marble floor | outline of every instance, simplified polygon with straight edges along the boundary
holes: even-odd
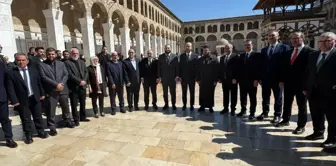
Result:
[[[81,123],[79,127],[73,129],[63,128],[58,129],[60,135],[43,140],[34,137],[34,144],[26,145],[22,142],[23,134],[19,119],[11,110],[11,116],[15,138],[20,146],[14,150],[0,145],[0,165],[5,166],[43,165],[52,166],[80,166],[84,165],[91,166],[102,165],[111,166],[185,166],[189,165],[210,166],[243,166],[247,165],[266,166],[283,166],[306,165],[311,166],[336,165],[336,156],[323,152],[319,146],[322,141],[311,142],[302,139],[313,131],[310,118],[305,133],[301,136],[297,136],[290,133],[296,128],[297,106],[293,106],[293,120],[290,126],[279,129],[272,126],[269,121],[261,122],[251,122],[244,118],[239,118],[228,115],[220,115],[219,112],[222,108],[221,86],[218,85],[216,91],[216,102],[215,113],[199,113],[195,111],[182,111],[180,107],[177,111],[143,110],[124,114],[118,113],[114,116],[110,115],[108,98],[105,99],[107,117],[94,118],[91,108],[91,100],[87,100],[87,111],[90,116],[91,122]],[[159,106],[163,106],[162,91],[160,85],[158,89]],[[178,85],[178,102],[177,106],[181,107],[181,89]],[[261,99],[259,90],[258,95],[258,109],[257,116],[261,111]],[[4,138],[1,130],[0,138]],[[236,110],[241,110],[239,105]],[[58,114],[61,112],[58,107]]]

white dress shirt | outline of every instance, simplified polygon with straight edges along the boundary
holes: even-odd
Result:
[[[321,52],[317,60],[316,66],[317,64],[318,66],[318,64],[321,60],[323,58],[322,54],[325,53],[326,54],[325,61],[327,59],[330,53],[334,48],[330,49],[329,51],[323,52],[321,50]]]
[[[99,80],[97,80],[99,84],[102,84],[102,77],[100,65],[99,63],[96,67],[96,71],[98,79]]]
[[[270,45],[269,45],[267,53],[269,55],[271,48],[273,45],[273,54],[274,52],[274,51],[276,48],[278,44],[278,42],[276,42],[276,43],[272,45],[272,44]]]
[[[294,55],[295,51],[295,49],[298,49],[297,57],[305,45],[303,43],[300,47],[294,48],[293,53],[292,51],[291,59]]]
[[[136,62],[134,58],[129,60],[131,61],[131,63],[135,70],[137,69],[136,66]]]
[[[27,65],[24,69],[26,69],[27,80],[28,86],[28,93],[29,91],[28,96],[32,96],[33,94],[31,83],[29,72],[28,67]],[[23,80],[25,81],[24,78],[24,73],[23,69],[19,68],[19,70]]]
[[[248,56],[246,57],[249,58],[253,50],[252,50],[248,52],[246,52],[244,53]]]

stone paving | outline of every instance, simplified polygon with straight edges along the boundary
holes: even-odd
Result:
[[[88,113],[92,122],[81,123],[79,127],[72,129],[58,129],[60,135],[43,140],[34,137],[34,144],[26,145],[22,142],[23,136],[22,130],[18,116],[10,115],[13,122],[15,140],[18,140],[19,147],[15,149],[10,149],[4,146],[0,146],[0,165],[5,166],[41,165],[56,166],[80,166],[84,165],[91,166],[185,166],[189,165],[210,166],[243,166],[247,165],[268,166],[283,166],[306,165],[310,166],[331,165],[336,166],[336,156],[322,152],[319,146],[322,141],[312,142],[302,139],[312,132],[311,119],[307,125],[307,131],[301,136],[296,136],[290,133],[296,128],[297,107],[294,106],[293,120],[289,127],[278,129],[272,126],[269,122],[250,122],[245,118],[239,118],[228,115],[220,115],[219,112],[222,108],[221,86],[219,84],[216,90],[216,105],[214,115],[207,112],[200,114],[196,111],[182,111],[179,107],[178,111],[165,111],[159,110],[139,111],[123,114],[118,112],[116,116],[108,114],[110,110],[106,108],[106,117],[94,118],[91,108],[91,101],[87,100]],[[163,105],[161,86],[158,86],[159,107]],[[181,107],[181,89],[178,85],[178,102],[177,106]],[[258,95],[258,116],[261,111],[261,99],[259,90]],[[107,97],[105,103],[109,106]],[[142,100],[140,106],[144,106]],[[238,112],[241,107],[237,106]],[[0,136],[3,137],[2,131]]]

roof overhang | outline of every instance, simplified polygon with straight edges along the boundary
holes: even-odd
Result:
[[[273,7],[291,6],[292,6],[297,4],[297,0],[259,0],[255,6],[254,6],[253,10],[257,10]],[[310,4],[312,1],[316,1],[314,0],[306,0],[304,1],[306,4]],[[303,2],[299,3],[302,4],[302,3]]]

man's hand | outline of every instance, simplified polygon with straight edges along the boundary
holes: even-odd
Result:
[[[62,83],[58,83],[60,84],[57,84],[56,90],[59,91],[63,90],[64,86]]]
[[[93,88],[89,87],[89,93],[92,93],[92,89]]]
[[[116,85],[114,83],[112,86],[112,89],[116,89]]]
[[[144,83],[144,78],[142,76],[141,81],[141,83]]]
[[[180,80],[179,76],[178,78],[177,76],[175,79],[176,82],[179,82]]]
[[[86,85],[86,81],[82,80],[84,81],[81,81],[79,85],[81,86],[85,86]]]
[[[305,91],[301,92],[305,95],[307,95],[307,91]]]
[[[44,100],[45,98],[45,96],[41,96],[40,99],[40,100]]]
[[[253,87],[258,87],[258,80],[254,80],[253,85],[255,86]]]
[[[284,87],[284,82],[279,82],[279,86],[282,90]]]
[[[15,107],[16,107],[20,105],[20,103],[15,103],[17,104],[11,104]]]
[[[200,85],[200,81],[196,81],[197,84]]]
[[[235,79],[233,79],[232,81],[232,85],[233,83],[234,85],[237,84],[237,80]]]
[[[126,87],[130,87],[131,83],[127,83],[126,86]]]

